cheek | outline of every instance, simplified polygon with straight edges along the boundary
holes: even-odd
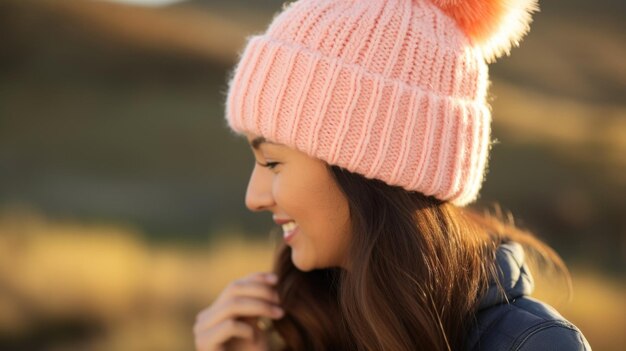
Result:
[[[292,218],[298,220],[298,216],[301,216],[303,212],[305,212],[310,203],[310,198],[307,193],[303,189],[304,185],[300,184],[287,174],[278,174],[274,176],[272,187],[273,196],[277,206]]]
[[[347,226],[349,222],[349,213],[347,201],[326,172],[324,168],[319,165],[304,164],[299,167],[285,167],[274,176],[273,190],[275,203],[287,215],[297,221],[300,226],[300,238],[296,238],[293,249],[294,259],[302,264],[321,267],[339,265],[344,256],[346,245],[349,240]]]
[[[340,199],[333,198],[328,200],[317,212],[315,218],[312,219],[309,227],[311,231],[309,239],[315,247],[317,255],[321,262],[327,265],[339,265],[343,260],[346,254],[348,244],[350,239],[349,212],[346,204]]]
[[[320,268],[336,266],[344,266],[348,248],[349,238],[349,234],[346,228],[335,225],[332,221],[329,221],[327,225],[318,232],[319,236],[311,238],[312,244],[315,248],[315,258]]]

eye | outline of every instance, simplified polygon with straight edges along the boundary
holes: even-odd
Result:
[[[263,167],[265,167],[271,170],[275,168],[279,163],[280,162],[268,162],[264,164],[262,163],[256,162]]]

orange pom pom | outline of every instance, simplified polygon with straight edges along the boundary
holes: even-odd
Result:
[[[530,29],[531,18],[532,12],[539,11],[538,0],[430,0],[439,8],[457,22],[459,26],[474,43],[480,47],[487,61],[492,62],[505,53],[510,55],[510,49],[514,46],[518,46],[521,39]]]

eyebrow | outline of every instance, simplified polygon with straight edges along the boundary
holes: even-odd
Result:
[[[259,150],[261,144],[265,143],[268,144],[277,145],[281,145],[267,140],[263,136],[259,136],[259,137],[254,138],[250,143],[252,147],[256,150]]]

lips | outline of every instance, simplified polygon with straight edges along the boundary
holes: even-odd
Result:
[[[285,219],[273,218],[274,222],[279,225],[283,225],[283,224],[291,222],[295,222],[291,219]]]
[[[283,231],[283,235],[285,242],[289,242],[298,231],[299,227],[296,223],[292,221],[293,222],[289,222],[282,225]]]

